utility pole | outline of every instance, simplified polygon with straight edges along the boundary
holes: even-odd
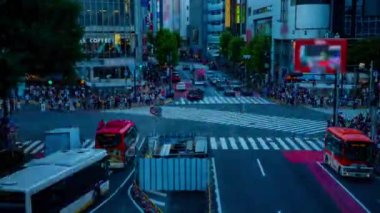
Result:
[[[338,122],[338,115],[339,97],[339,84],[340,70],[338,69],[335,70],[334,88],[334,99],[333,116],[333,126],[337,126]]]
[[[370,71],[369,69],[370,75],[370,83],[369,87],[370,107],[371,125],[371,129],[370,133],[372,141],[374,141],[376,140],[376,136],[377,130],[376,132],[377,115],[376,117],[377,111],[377,101],[375,100],[374,91],[374,81],[373,76],[374,78],[373,67],[373,61],[371,61],[370,66]]]

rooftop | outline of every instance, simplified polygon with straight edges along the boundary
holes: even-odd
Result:
[[[351,128],[337,127],[332,127],[328,128],[328,130],[340,138],[347,142],[361,142],[370,143],[372,142],[370,138],[367,137],[364,133],[359,130]]]

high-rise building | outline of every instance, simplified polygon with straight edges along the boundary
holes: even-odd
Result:
[[[218,57],[219,55],[219,39],[220,35],[224,30],[225,21],[224,12],[225,7],[224,2],[224,0],[213,0],[215,1],[209,0],[207,6],[207,43],[206,48],[207,46],[207,57],[211,58]]]
[[[380,36],[380,0],[346,0],[341,8],[336,8],[335,13],[339,10],[343,11],[343,15],[339,17],[334,17],[344,23],[344,33],[347,37],[354,38],[363,38],[376,37]]]
[[[188,36],[189,51],[190,55],[195,57],[202,58],[206,55],[207,47],[207,15],[208,17],[207,8],[207,0],[190,0],[190,9],[189,13],[190,13],[189,17],[190,21],[187,32]]]
[[[330,32],[331,24],[331,0],[257,0],[253,1],[248,1],[247,16],[247,41],[258,34],[263,34],[271,36],[272,43],[270,52],[271,64],[268,74],[271,81],[280,82],[287,73],[294,71],[293,54],[293,41],[297,39],[319,38],[323,38]]]
[[[133,56],[135,44],[134,11],[133,0],[109,0],[105,1],[101,0],[78,0],[80,3],[83,9],[79,17],[79,22],[84,28],[85,33],[81,42],[83,45],[83,51],[88,57],[95,58],[112,58],[126,56]]]

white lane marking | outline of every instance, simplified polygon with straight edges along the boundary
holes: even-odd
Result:
[[[294,150],[300,150],[300,149],[290,138],[286,137],[285,140],[292,146]]]
[[[82,147],[82,148],[86,148],[89,147],[90,143],[91,143],[91,139],[87,139],[83,142]]]
[[[239,141],[241,145],[244,150],[248,150],[249,149],[247,144],[245,140],[243,139],[245,138],[239,137]]]
[[[159,196],[163,197],[167,197],[167,194],[162,192],[154,191],[146,191],[149,193]]]
[[[214,177],[215,188],[215,192],[217,205],[218,213],[222,213],[222,208],[221,206],[220,195],[218,183],[217,174],[215,163],[215,162],[214,158],[210,159],[212,160],[212,165],[214,172],[213,179]]]
[[[275,150],[279,150],[280,149],[278,145],[274,142],[270,142],[270,144],[273,148]]]
[[[225,138],[220,138],[221,145],[223,150],[227,150],[228,149]]]
[[[132,183],[128,189],[128,196],[129,198],[133,203],[140,213],[144,213],[144,211],[136,202],[132,197],[131,194]],[[90,212],[91,213],[95,212],[94,211],[94,210]]]
[[[288,150],[290,149],[285,143],[282,139],[277,137],[276,139],[282,147],[283,149]]]
[[[318,144],[322,147],[324,147],[324,142],[317,138],[314,140],[316,140]]]
[[[264,138],[258,137],[257,139],[262,147],[263,147],[264,150],[269,150],[269,148],[266,143],[263,139]]]
[[[103,206],[103,205],[113,198],[124,186],[131,177],[132,175],[135,171],[135,169],[133,169],[123,182],[122,182],[120,186],[118,186],[116,190],[101,203],[96,207],[92,210],[91,209],[90,213],[93,213]],[[128,197],[135,203],[131,196]],[[139,212],[143,212],[142,210]],[[130,191],[129,189],[128,191]]]
[[[216,151],[217,147],[216,139],[213,137],[210,138],[211,147],[214,151],[215,149]]]
[[[295,139],[301,146],[302,147],[306,150],[311,150],[311,148],[310,147],[305,144],[307,143],[304,143],[301,139],[296,137]]]
[[[306,141],[314,150],[318,151],[323,150],[321,148],[317,146],[314,142],[308,139],[306,139]]]
[[[348,189],[333,176],[327,169],[323,167],[323,166],[320,162],[316,162],[319,167],[320,167],[339,185],[356,201],[366,212],[370,213],[369,209],[365,207],[363,203],[356,198]]]
[[[257,159],[257,163],[260,169],[262,176],[265,177],[266,175],[262,165],[259,159]]]
[[[146,140],[146,139],[147,138],[143,137],[140,143],[140,146],[138,147],[138,151],[140,151],[142,147]]]
[[[249,141],[251,145],[254,150],[258,150],[258,147],[256,143],[253,138],[249,137],[248,140]]]
[[[182,98],[180,98],[180,104],[184,105],[185,104],[185,100]]]
[[[153,202],[153,203],[157,205],[162,206],[164,207],[165,205],[165,203],[160,201],[158,201],[154,199],[150,198],[149,200]]]
[[[237,150],[238,148],[238,147],[234,138],[232,137],[230,137],[228,138],[231,144],[232,149]]]
[[[24,149],[24,153],[28,153],[33,149],[38,146],[41,142],[42,141],[38,140],[36,141],[35,141],[28,146],[28,147]]]
[[[36,154],[42,151],[45,145],[42,143],[37,146],[39,147],[34,148],[31,152],[32,155]]]

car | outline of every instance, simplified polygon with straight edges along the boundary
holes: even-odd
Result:
[[[216,86],[216,89],[219,91],[223,91],[229,86],[223,82],[219,82]]]
[[[198,88],[194,89],[194,88],[190,90],[187,95],[187,99],[191,101],[198,101],[203,99],[204,95],[204,91]]]
[[[232,87],[227,87],[224,92],[224,95],[230,97],[235,97],[236,94]]]
[[[176,85],[176,90],[179,91],[185,91],[186,89],[186,83],[184,82],[178,82]]]
[[[190,66],[191,65],[185,64],[183,66],[183,70],[190,70],[191,69]]]
[[[252,96],[254,91],[252,90],[254,89],[247,88],[245,87],[241,89],[241,95],[244,96]]]

